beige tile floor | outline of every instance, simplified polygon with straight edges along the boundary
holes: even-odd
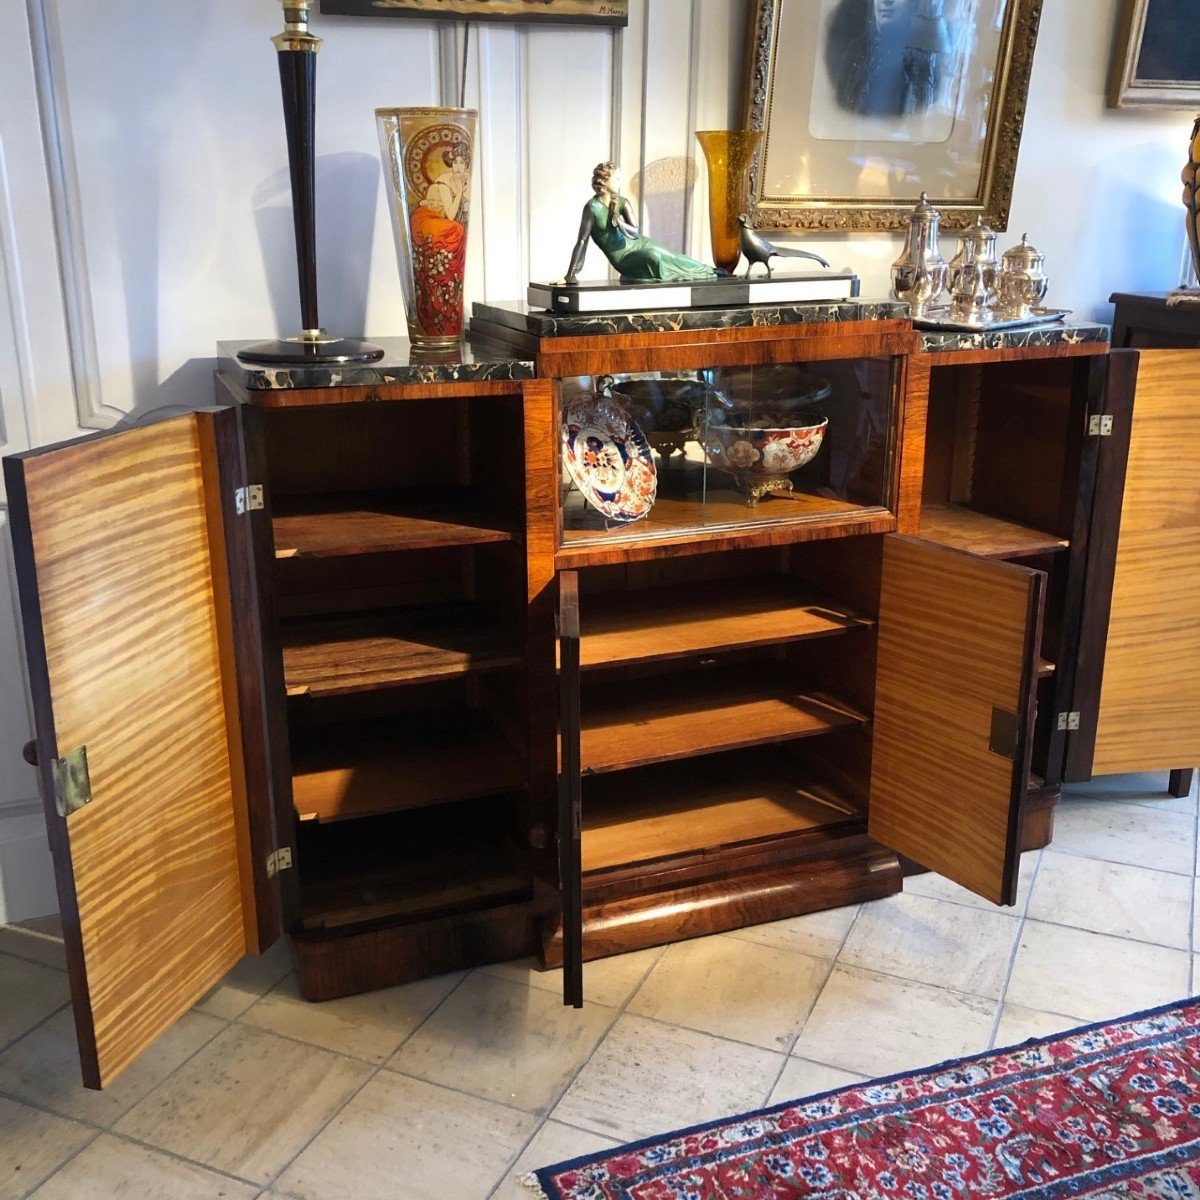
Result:
[[[700,1121],[1007,1044],[1183,997],[1200,987],[1196,793],[1180,801],[1165,797],[1165,776],[1104,779],[1075,790],[1059,809],[1054,848],[1025,856],[1017,908],[994,909],[932,874],[910,880],[904,896],[634,954],[587,966],[583,1012],[561,1008],[559,976],[518,963],[474,970],[315,1007],[299,1000],[284,949],[243,963],[110,1089],[97,1094],[81,1089],[61,949],[54,919],[0,928],[0,1200],[190,1200],[298,1197],[304,1200],[528,1200],[517,1178],[534,1167]]]

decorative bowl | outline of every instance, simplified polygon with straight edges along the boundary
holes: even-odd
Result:
[[[613,382],[610,393],[623,404],[645,432],[689,432],[694,428],[696,412],[704,406],[710,390],[706,384],[694,378],[661,378],[657,379],[630,379]]]
[[[709,462],[715,467],[731,474],[746,493],[748,506],[754,507],[764,495],[789,493],[794,489],[790,474],[812,461],[821,447],[829,419],[815,412],[795,414],[795,418],[805,423],[780,428],[738,427],[726,424],[710,424],[705,432],[705,449]]]

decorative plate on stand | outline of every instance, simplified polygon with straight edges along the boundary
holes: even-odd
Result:
[[[646,435],[621,406],[610,397],[589,393],[575,397],[564,408],[561,434],[563,461],[569,475],[586,500],[610,521],[628,523],[646,517],[653,507],[657,485],[656,467]]]

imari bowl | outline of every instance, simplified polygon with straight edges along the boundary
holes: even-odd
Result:
[[[804,424],[778,428],[743,428],[720,424],[710,425],[705,432],[705,449],[709,462],[714,466],[733,475],[747,496],[747,505],[753,508],[764,495],[789,493],[794,489],[790,474],[812,461],[821,447],[828,423],[827,417],[814,413],[797,413]]]

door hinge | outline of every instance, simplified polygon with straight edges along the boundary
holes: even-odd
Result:
[[[268,879],[273,878],[281,871],[292,868],[292,851],[290,847],[282,847],[268,854],[266,861]]]
[[[1076,710],[1071,712],[1062,712],[1057,715],[1057,729],[1060,731],[1076,731],[1080,729],[1081,714]]]
[[[1113,429],[1113,417],[1109,415],[1093,415],[1089,417],[1088,430],[1089,436],[1111,436]]]
[[[258,483],[237,488],[235,492],[235,503],[237,515],[244,515],[249,511],[261,510],[264,506],[264,495],[263,486]]]
[[[54,759],[51,768],[56,809],[60,816],[65,818],[90,803],[92,798],[86,746],[82,746],[63,757]]]

